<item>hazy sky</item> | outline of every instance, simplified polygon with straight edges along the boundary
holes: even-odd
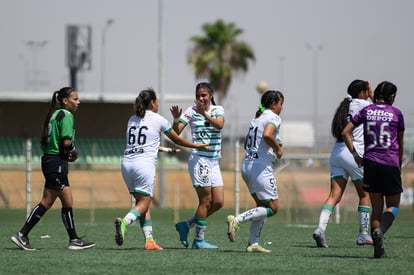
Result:
[[[356,78],[370,80],[374,88],[382,79],[394,82],[399,89],[395,105],[404,112],[407,127],[414,128],[413,117],[414,113],[412,85],[414,57],[413,18],[414,1],[406,0],[231,0],[164,0],[162,6],[164,69],[163,85],[165,94],[181,94],[193,96],[197,81],[187,63],[186,54],[191,45],[189,37],[202,34],[200,25],[220,19],[234,23],[245,32],[239,38],[251,45],[257,58],[246,75],[235,75],[227,99],[218,103],[225,106],[226,120],[232,128],[245,130],[247,124],[257,108],[260,97],[255,88],[258,81],[266,81],[271,89],[281,90],[285,96],[285,103],[281,118],[286,122],[307,120],[312,123],[315,106],[314,97],[316,93],[318,126],[321,136],[329,136],[331,116],[345,95],[348,84]],[[126,0],[0,0],[0,93],[30,91],[29,95],[34,97],[41,91],[51,92],[69,84],[69,71],[65,63],[65,26],[70,25],[90,25],[92,29],[92,69],[78,74],[81,95],[99,94],[101,86],[102,52],[102,34],[108,18],[114,22],[106,31],[104,95],[112,94],[130,94],[132,103],[138,91],[149,86],[159,90],[159,26],[158,10],[160,1]],[[43,47],[26,46],[27,41],[48,41]],[[160,112],[169,116],[167,105]],[[35,91],[34,78],[39,92]]]

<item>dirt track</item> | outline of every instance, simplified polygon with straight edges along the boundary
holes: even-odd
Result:
[[[109,171],[89,170],[71,170],[69,175],[76,208],[130,208],[131,200],[121,176],[118,170]],[[329,172],[324,169],[297,169],[297,171],[291,171],[287,169],[276,176],[279,194],[280,208],[302,207],[319,207],[326,197],[329,191]],[[166,170],[165,175],[165,207],[194,208],[197,204],[197,199],[188,174],[186,170],[180,171],[175,171]],[[0,207],[19,208],[25,208],[26,194],[26,173],[21,171],[0,171],[0,189],[3,199],[0,196]],[[234,189],[235,175],[233,171],[227,172],[222,172],[225,185],[225,208],[234,208]],[[31,175],[32,187],[32,206],[40,200],[43,186],[43,177],[40,171],[32,171]],[[252,201],[243,181],[239,177],[240,191],[240,208],[249,208],[253,205]],[[411,172],[403,173],[404,187],[412,187],[414,183],[414,174],[413,169],[406,169]],[[155,192],[155,200],[160,201],[158,183]],[[344,200],[355,200],[356,195],[344,196]],[[347,192],[351,193],[355,192],[353,188],[347,188]],[[54,207],[60,207],[60,203],[56,203]]]

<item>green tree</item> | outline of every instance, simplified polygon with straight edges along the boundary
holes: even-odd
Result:
[[[236,27],[234,23],[226,23],[220,19],[213,24],[207,23],[202,26],[204,34],[200,36],[194,36],[189,39],[195,44],[189,53],[188,60],[194,71],[196,79],[204,78],[208,80],[218,94],[218,100],[223,99],[227,94],[232,78],[233,72],[236,73],[240,72],[244,73],[248,71],[249,61],[255,61],[255,56],[253,51],[249,44],[238,40],[238,36],[244,31]]]

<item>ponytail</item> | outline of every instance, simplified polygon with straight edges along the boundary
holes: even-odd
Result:
[[[343,141],[342,136],[342,130],[343,130],[350,119],[349,111],[349,107],[352,100],[352,98],[349,94],[340,104],[337,109],[331,123],[331,131],[332,135],[336,138],[338,142],[342,142]]]
[[[44,120],[43,124],[41,137],[40,142],[42,150],[46,147],[48,141],[49,131],[49,123],[50,119],[57,108],[59,103],[60,106],[64,98],[68,98],[70,94],[74,89],[70,87],[65,87],[53,93],[48,112]]]
[[[331,130],[332,136],[336,138],[338,142],[343,142],[342,131],[350,120],[351,116],[349,112],[350,103],[352,102],[353,98],[357,98],[360,93],[369,89],[369,82],[364,80],[357,79],[352,81],[349,85],[347,89],[348,94],[340,104],[337,109],[331,123]]]
[[[157,99],[155,91],[151,88],[149,88],[145,90],[142,90],[138,96],[136,98],[134,107],[135,109],[135,113],[138,117],[143,118],[144,118],[146,109],[149,109],[151,101]]]
[[[282,101],[284,100],[284,96],[282,92],[273,90],[269,90],[264,93],[263,94],[261,98],[261,102],[259,105],[255,115],[256,118],[260,116],[264,111],[270,107],[273,102],[278,103],[281,99]]]

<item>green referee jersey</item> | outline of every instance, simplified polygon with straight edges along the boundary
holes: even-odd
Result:
[[[48,126],[48,140],[43,152],[46,154],[59,155],[57,154],[63,153],[63,140],[67,139],[72,140],[72,143],[74,143],[75,132],[74,127],[74,117],[72,113],[65,109],[57,109],[53,114],[50,119]]]

